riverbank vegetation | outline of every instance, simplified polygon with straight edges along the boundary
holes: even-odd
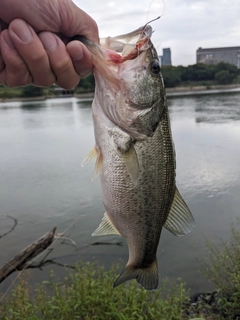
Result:
[[[185,87],[204,86],[208,87],[215,85],[240,84],[240,69],[233,65],[222,62],[215,65],[209,65],[201,63],[187,66],[188,67],[180,66],[163,66],[162,70],[165,86],[166,88],[179,87]],[[36,87],[31,85],[15,88],[9,88],[0,84],[0,99],[19,98],[31,98],[43,96],[46,97],[53,97],[61,95],[61,90],[58,90],[56,86],[51,86],[46,88],[40,87]],[[94,92],[95,84],[93,73],[87,77],[81,80],[71,94],[78,94]]]
[[[5,99],[17,98],[21,98],[50,97],[57,97],[63,95],[63,93],[58,87],[54,85],[49,87],[36,87],[32,85],[29,85],[21,87],[13,87],[15,88],[5,86],[0,84],[0,99],[4,100]],[[69,90],[69,95],[76,94],[94,92],[95,84],[93,74],[92,74],[87,77],[81,80],[78,85],[74,90]],[[68,94],[67,90],[64,94]]]
[[[19,319],[23,320],[40,319],[61,319],[68,320],[73,319],[96,320],[126,320],[182,320],[186,319],[197,320],[237,320],[240,316],[240,231],[233,227],[230,240],[222,243],[220,249],[208,242],[209,256],[207,260],[201,264],[202,271],[217,288],[214,292],[196,295],[190,298],[191,293],[187,291],[184,283],[180,281],[173,283],[168,280],[163,280],[158,290],[149,292],[138,286],[134,280],[113,289],[112,284],[116,278],[119,270],[118,264],[107,271],[102,267],[93,263],[79,264],[74,271],[68,271],[67,277],[61,282],[57,281],[52,272],[49,281],[45,281],[34,289],[29,285],[27,280],[22,279],[17,287],[8,296],[0,295],[0,316],[1,320]]]
[[[223,62],[218,63],[210,65],[201,63],[190,65],[186,67],[180,66],[162,66],[162,72],[163,76],[165,85],[168,89],[170,87],[185,86],[198,86],[205,85],[203,86],[218,85],[225,85],[235,83],[240,83],[240,70],[234,65]]]
[[[116,319],[125,320],[132,320],[181,319],[182,306],[186,302],[187,296],[183,283],[171,284],[167,281],[162,281],[161,285],[161,289],[150,292],[141,288],[133,281],[114,289],[112,285],[118,273],[118,266],[113,267],[107,271],[95,264],[91,263],[86,264],[79,264],[74,272],[70,272],[63,282],[55,282],[53,273],[50,278],[50,281],[46,281],[33,292],[26,281],[21,282],[6,301],[2,303],[0,319],[24,319],[28,320],[33,319],[59,319],[70,320],[74,319],[95,320],[112,320]]]

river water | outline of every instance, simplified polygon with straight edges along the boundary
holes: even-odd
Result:
[[[70,264],[79,260],[90,261],[96,260],[108,267],[121,258],[126,263],[128,256],[128,250],[125,241],[117,236],[94,238],[90,235],[97,227],[104,213],[99,179],[92,180],[94,164],[81,167],[81,162],[94,145],[93,129],[91,115],[91,100],[81,100],[74,98],[64,98],[31,102],[16,102],[0,103],[0,215],[9,215],[17,219],[18,223],[14,231],[0,239],[0,264],[4,264],[26,246],[41,236],[54,226],[58,227],[56,231],[74,240],[76,246],[56,240],[49,257],[61,263]],[[161,277],[168,277],[173,279],[182,278],[193,292],[211,289],[212,286],[199,271],[199,263],[207,257],[206,239],[220,245],[220,239],[229,240],[231,223],[237,224],[237,219],[240,215],[240,93],[168,98],[173,136],[177,157],[177,186],[191,209],[196,221],[196,227],[192,233],[180,239],[164,230],[162,234],[158,252],[159,272]],[[59,279],[64,275],[63,267],[49,266],[42,271],[33,269],[26,271],[33,282],[41,281],[47,277],[50,269],[54,268]],[[0,216],[0,237],[11,228],[13,221],[5,216]],[[116,243],[121,241],[123,245],[90,245],[96,241]],[[7,288],[17,275],[13,275],[3,283],[3,290]]]

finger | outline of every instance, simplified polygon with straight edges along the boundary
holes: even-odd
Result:
[[[14,45],[16,49],[28,67],[33,79],[33,84],[41,86],[47,86],[52,85],[56,81],[54,73],[52,72],[47,53],[44,48],[39,38],[30,25],[29,25],[24,21],[20,19],[15,19],[10,23],[9,28],[9,34]]]
[[[2,72],[5,67],[5,66],[1,53],[1,41],[0,44],[0,73]],[[0,35],[2,31],[6,28],[6,24],[1,20],[0,21]]]
[[[59,12],[61,19],[60,32],[68,37],[72,37],[76,35],[82,35],[94,42],[99,43],[98,27],[96,23],[87,13],[82,10],[72,1],[63,1],[59,2],[60,8]],[[67,17],[71,17],[71,20],[66,18]]]
[[[71,89],[75,87],[79,83],[80,77],[75,70],[70,56],[67,50],[65,45],[58,36],[50,32],[43,32],[38,35],[48,55],[48,58],[52,69],[56,77],[56,83],[61,87],[67,89]]]
[[[13,44],[11,41],[8,30],[3,30],[0,36],[1,50],[1,56],[2,58],[0,62],[0,83],[4,84],[8,86],[20,86],[28,84],[32,82],[32,78],[26,65],[22,58],[19,55],[15,49]]]
[[[5,65],[2,58],[1,53],[0,54],[0,73],[4,70],[5,66]],[[0,83],[1,83],[1,82],[0,81]]]
[[[83,78],[87,76],[91,73],[93,68],[92,59],[91,53],[89,51],[81,42],[77,41],[72,41],[67,44],[67,49],[72,59],[74,66],[75,69],[79,75]]]
[[[2,57],[1,48],[1,39],[0,41],[0,73],[4,70],[5,66],[5,64]]]

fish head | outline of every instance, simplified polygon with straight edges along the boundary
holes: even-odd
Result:
[[[124,35],[113,37],[109,37],[101,39],[101,45],[97,49],[92,46],[93,59],[93,63],[95,67],[94,73],[96,81],[95,96],[103,112],[113,126],[117,126],[136,140],[141,140],[153,135],[163,113],[166,108],[165,93],[158,54],[151,40],[153,31],[150,25],[146,25],[130,33]]]

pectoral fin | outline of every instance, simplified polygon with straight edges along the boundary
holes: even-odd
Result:
[[[191,232],[192,230],[195,226],[195,222],[190,210],[180,194],[177,188],[176,189],[174,197],[169,214],[164,226],[167,229],[176,236],[181,237]]]
[[[134,143],[130,135],[124,132],[115,126],[109,133],[113,140],[113,142],[120,157],[122,157],[124,161],[126,168],[127,171],[134,185],[136,186],[138,182],[139,178],[139,164],[137,155],[136,151],[134,147]]]
[[[121,235],[112,223],[109,218],[106,212],[105,211],[104,216],[100,224],[97,229],[93,232],[92,236],[100,236],[116,234]]]
[[[94,172],[93,179],[97,177],[101,172],[102,168],[102,154],[100,150],[95,146],[94,147],[88,154],[82,162],[81,165],[83,167],[89,162],[91,162],[96,159]]]
[[[121,155],[124,160],[126,167],[126,169],[132,181],[135,186],[138,184],[139,176],[139,164],[138,159],[134,146],[132,145],[129,149],[128,151],[122,152],[121,151]]]

